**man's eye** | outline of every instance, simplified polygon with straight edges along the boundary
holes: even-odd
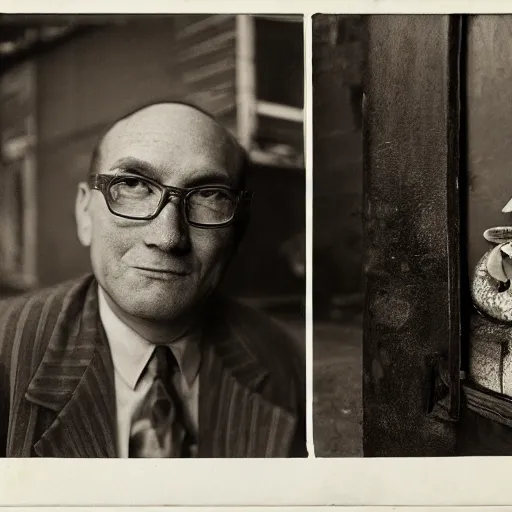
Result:
[[[149,183],[144,180],[134,177],[127,177],[118,182],[118,187],[126,192],[138,193],[151,194],[154,192],[154,187]]]
[[[145,183],[139,179],[135,178],[124,178],[124,179],[120,181],[120,183],[130,188],[142,187],[146,186],[147,187],[146,183]]]
[[[218,191],[216,190],[206,189],[204,190],[200,190],[199,192],[200,196],[206,198],[210,198],[218,194]]]
[[[111,186],[110,191],[111,196],[115,201],[119,201],[123,199],[133,199],[148,198],[158,192],[156,188],[150,183],[136,177],[127,176],[119,179]]]
[[[204,189],[199,191],[199,197],[206,199],[210,199],[219,200],[223,201],[232,199],[231,195],[225,190],[221,189]]]

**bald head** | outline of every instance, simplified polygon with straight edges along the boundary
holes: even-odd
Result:
[[[248,159],[246,152],[231,133],[219,123],[215,117],[200,108],[193,105],[181,102],[161,102],[140,107],[115,121],[101,138],[93,153],[89,173],[93,174],[108,171],[104,167],[106,153],[119,146],[120,143],[130,144],[144,139],[148,141],[158,138],[165,141],[166,145],[177,149],[185,142],[193,147],[198,152],[215,147],[218,152],[223,154],[224,163],[233,179],[233,185],[242,188],[245,182]]]

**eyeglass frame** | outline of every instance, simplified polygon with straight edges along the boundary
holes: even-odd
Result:
[[[172,196],[179,197],[179,206],[180,212],[188,225],[199,228],[208,229],[215,229],[230,226],[236,219],[240,208],[248,209],[252,198],[252,193],[246,189],[238,190],[232,187],[221,185],[204,185],[196,187],[183,188],[164,185],[150,178],[136,174],[125,173],[112,175],[99,173],[89,175],[88,184],[91,189],[100,191],[104,197],[109,211],[114,215],[133,220],[150,220],[154,219],[158,216],[169,201]],[[109,202],[109,192],[113,180],[127,178],[143,179],[158,188],[162,193],[161,199],[155,210],[151,215],[144,217],[135,217],[119,213],[113,210]],[[186,209],[187,199],[191,194],[199,190],[222,190],[229,193],[235,201],[234,211],[232,217],[226,222],[219,224],[203,224],[194,222],[189,220]]]

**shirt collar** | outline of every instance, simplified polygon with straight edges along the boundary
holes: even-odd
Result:
[[[111,309],[104,295],[102,288],[98,285],[99,311],[101,320],[104,327],[111,351],[114,367],[129,386],[134,389],[156,346],[144,338],[123,322]],[[168,344],[176,359],[181,373],[184,377],[188,387],[190,388],[198,375],[200,362],[199,336],[197,334],[184,336]]]

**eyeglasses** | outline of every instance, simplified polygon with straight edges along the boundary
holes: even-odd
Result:
[[[89,187],[98,190],[103,194],[110,212],[121,217],[140,220],[151,220],[158,216],[172,196],[178,197],[180,201],[180,208],[189,225],[204,228],[213,228],[226,226],[232,223],[239,209],[248,206],[252,195],[246,190],[239,191],[225,186],[204,186],[189,188],[181,188],[166,186],[148,178],[137,175],[125,174],[116,175],[94,174],[89,177]]]

